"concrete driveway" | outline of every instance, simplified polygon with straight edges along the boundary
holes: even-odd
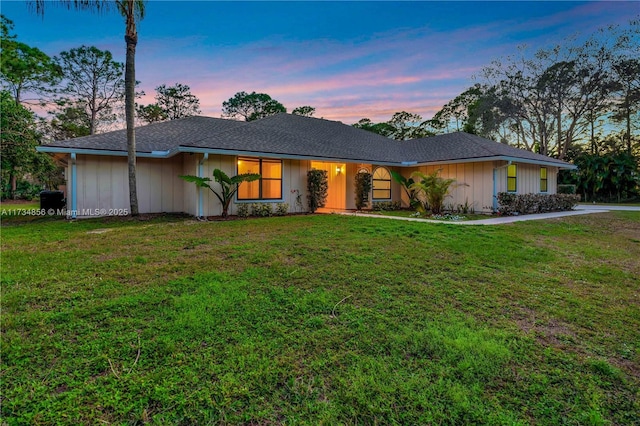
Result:
[[[387,216],[375,214],[359,213],[351,211],[332,211],[325,209],[327,213],[330,212],[349,216],[368,217],[372,218],[434,223],[457,225],[496,225],[524,221],[549,219],[588,214],[601,213],[612,211],[635,211],[640,212],[640,206],[609,205],[583,204],[579,204],[575,209],[571,211],[512,216],[490,217],[486,219],[465,221],[447,221],[405,217]]]
[[[611,205],[589,204],[578,204],[574,210],[599,211],[640,211],[640,206]]]

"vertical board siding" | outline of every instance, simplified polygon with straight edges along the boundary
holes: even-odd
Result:
[[[303,160],[288,160],[286,159],[282,161],[282,200],[255,200],[256,203],[264,202],[273,203],[279,203],[281,202],[289,204],[289,212],[296,212],[296,194],[290,191],[297,190],[302,194],[303,203],[301,212],[307,211],[306,198],[306,174],[310,167],[309,161]],[[214,155],[210,155],[204,166],[204,176],[212,178],[214,168],[220,169],[230,176],[237,175],[237,156]],[[204,189],[203,200],[204,198],[204,216],[219,216],[222,212],[222,205],[215,195],[209,189]],[[237,209],[236,196],[230,204],[229,211],[230,215],[237,214]],[[213,181],[212,186],[216,189],[220,188],[218,184]]]
[[[284,160],[283,169],[283,179],[286,179],[283,183],[284,190],[283,197],[289,205],[289,212],[294,213],[300,213],[308,211],[307,198],[306,199],[307,187],[307,173],[311,168],[310,161],[304,160]],[[302,197],[302,206],[296,206],[296,199],[298,192]]]
[[[409,177],[413,172],[419,171],[428,175],[440,169],[439,176],[446,179],[455,179],[456,181],[452,186],[450,192],[450,196],[446,198],[444,204],[447,209],[453,208],[457,209],[465,205],[477,212],[488,212],[492,210],[493,200],[493,172],[494,162],[476,162],[472,163],[459,163],[439,165],[433,165],[402,169],[404,177]]]
[[[219,185],[213,179],[213,172],[216,168],[221,170],[229,176],[234,176],[237,174],[236,161],[235,157],[231,156],[215,155],[209,155],[203,166],[203,177],[209,177],[213,181],[209,183],[215,190],[219,189]],[[204,201],[203,212],[204,216],[220,216],[222,213],[222,205],[215,195],[208,188],[203,188],[203,203]],[[229,214],[233,214],[232,206],[230,206]]]
[[[393,202],[398,201],[402,201],[402,195],[404,192],[401,185],[394,180],[392,175],[391,177],[391,201]],[[401,173],[401,169],[397,167],[394,168],[388,167],[387,168],[390,172],[393,171]]]
[[[181,185],[177,189],[182,192],[183,205],[184,213],[196,216],[198,215],[198,189],[195,184],[181,180]],[[197,176],[199,161],[203,158],[203,154],[186,154],[183,156],[182,171],[181,175],[190,175]]]
[[[198,214],[199,190],[194,184],[181,180],[178,175],[197,175],[202,154],[181,154],[168,159],[137,158],[139,208],[141,213],[184,212],[194,215]],[[81,216],[82,211],[105,209],[129,209],[127,157],[78,155],[76,160],[77,180],[77,207]],[[495,168],[497,193],[506,191],[506,161],[492,161],[387,169],[398,171],[408,179],[415,170],[428,174],[440,169],[440,177],[456,179],[457,186],[452,189],[451,194],[445,201],[445,206],[457,208],[466,204],[478,212],[491,210],[493,203],[493,176]],[[352,163],[313,162],[313,166],[327,170],[329,174],[330,197],[326,207],[337,209],[355,209],[355,196],[354,183],[355,175],[360,168],[365,167],[372,172],[376,165]],[[282,183],[282,202],[289,203],[289,212],[296,212],[296,189],[303,197],[302,211],[307,211],[306,187],[307,173],[312,167],[312,162],[307,160],[283,160]],[[540,193],[540,165],[517,163],[517,193]],[[220,168],[231,177],[237,173],[237,156],[211,155],[203,165],[203,176],[212,178],[214,168]],[[216,196],[205,188],[203,192],[203,212],[205,216],[219,216],[223,210]],[[558,167],[547,166],[548,194],[556,194]],[[404,206],[408,206],[408,198],[399,184],[392,180],[391,191],[393,201],[401,200]],[[229,213],[237,213],[236,203],[232,202]],[[344,170],[338,175],[335,170],[339,164]],[[71,167],[69,161],[67,176],[71,177]],[[68,198],[71,204],[70,186]]]
[[[557,192],[557,187],[558,167],[548,167],[547,169],[548,189],[548,193],[551,194],[556,194]]]
[[[87,216],[86,212],[90,210],[94,212],[101,209],[125,209],[129,210],[128,172],[127,157],[121,157],[86,155],[78,155],[76,162],[78,194],[77,201],[79,216]],[[183,173],[182,156],[178,156],[167,159],[137,158],[137,190],[140,213],[179,212],[184,212],[183,188],[182,181],[178,176]]]

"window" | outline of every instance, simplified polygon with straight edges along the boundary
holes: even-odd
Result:
[[[373,200],[380,199],[387,200],[391,199],[391,176],[389,172],[385,167],[379,167],[374,170],[373,175]]]
[[[540,192],[547,192],[548,190],[547,169],[546,167],[541,167],[540,170]]]
[[[238,200],[278,200],[282,199],[282,161],[280,160],[238,157],[238,174],[253,173],[261,174],[261,179],[251,182],[243,182],[240,186],[237,196]]]
[[[514,164],[512,164],[508,166],[507,171],[507,191],[510,192],[516,192],[517,190],[517,166]]]

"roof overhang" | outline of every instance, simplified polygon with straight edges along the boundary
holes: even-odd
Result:
[[[107,150],[80,148],[58,147],[52,147],[43,145],[36,147],[36,151],[54,154],[63,153],[71,154],[72,153],[86,155],[120,156],[125,157],[129,154],[125,151]],[[136,157],[149,158],[168,158],[178,154],[179,150],[177,148],[172,150],[144,152],[136,152]]]
[[[415,162],[414,165],[420,166],[454,164],[479,162],[502,161],[530,164],[552,167],[557,167],[560,169],[568,169],[573,170],[577,169],[577,166],[567,163],[561,163],[554,161],[539,160],[507,156],[492,156],[488,157],[474,157],[462,159],[456,159],[422,162]]]
[[[178,148],[180,152],[195,153],[206,153],[216,155],[245,156],[252,156],[268,158],[303,160],[332,162],[353,163],[359,163],[374,164],[390,166],[400,166],[403,164],[396,162],[375,161],[370,159],[362,159],[341,157],[317,156],[294,154],[288,154],[268,152],[250,151],[236,150],[203,148],[193,147],[186,147],[182,146]]]
[[[397,162],[379,161],[368,159],[290,154],[268,152],[237,150],[204,148],[196,147],[180,146],[174,149],[163,151],[137,152],[136,156],[142,158],[155,158],[160,159],[173,157],[179,153],[206,153],[216,155],[245,156],[253,156],[269,158],[352,163],[368,163],[388,166],[403,167],[409,167],[466,163],[497,161],[504,161],[538,165],[573,170],[577,169],[577,166],[571,164],[552,161],[539,160],[507,156],[473,157],[469,158],[422,162],[416,161],[407,161]],[[125,157],[129,154],[124,151],[61,147],[52,147],[43,145],[36,147],[36,151],[54,154],[71,153],[86,155],[98,155]]]

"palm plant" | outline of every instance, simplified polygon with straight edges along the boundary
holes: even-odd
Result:
[[[248,182],[258,180],[261,176],[257,174],[246,173],[230,177],[220,169],[214,169],[213,174],[214,180],[219,184],[221,188],[219,192],[213,189],[209,183],[211,179],[207,177],[201,177],[190,175],[179,176],[186,181],[195,183],[199,187],[205,187],[212,191],[219,200],[222,206],[222,217],[227,217],[230,203],[237,192],[242,182]]]
[[[426,174],[419,171],[412,173],[411,178],[418,178],[408,187],[417,192],[417,198],[421,201],[421,205],[418,206],[419,210],[423,213],[430,209],[433,215],[442,213],[445,198],[449,195],[450,188],[455,183],[455,179],[444,179],[439,176],[440,170],[437,170],[430,174]]]
[[[125,74],[125,109],[127,136],[128,160],[129,190],[130,206],[132,217],[139,214],[136,185],[135,118],[135,53],[138,39],[136,22],[144,18],[146,0],[59,0],[56,2],[69,8],[99,12],[111,10],[114,6],[125,19],[126,28],[125,33],[126,51]],[[33,0],[28,3],[34,6],[37,14],[44,15],[46,0]]]
[[[412,186],[415,182],[413,178],[408,179],[403,176],[399,173],[393,170],[390,171],[390,172],[394,180],[401,185],[405,192],[408,198],[409,204],[411,208],[415,208],[419,203],[417,199],[417,192],[415,188],[412,188]]]

